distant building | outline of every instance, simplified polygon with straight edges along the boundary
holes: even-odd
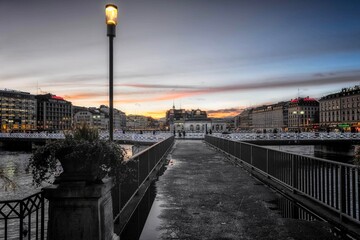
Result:
[[[88,126],[103,130],[109,129],[108,128],[108,119],[105,118],[105,113],[101,112],[99,109],[95,108],[89,108],[81,109],[77,107],[78,108],[74,108],[74,112],[76,111],[76,113],[74,113],[74,124],[75,127],[80,126],[84,124],[88,125]]]
[[[126,122],[126,114],[123,112],[119,110],[114,108],[113,117],[113,126],[115,130],[118,130],[126,128],[127,123]],[[105,113],[105,116],[108,120],[109,118],[109,107],[104,105],[101,105],[99,109],[100,109],[101,112]]]
[[[285,131],[287,127],[288,113],[288,108],[289,102],[279,102],[279,103],[257,107],[252,110],[252,128],[256,130],[271,132]]]
[[[236,130],[240,129],[240,114],[239,114],[235,116],[234,119],[234,125],[235,129],[238,129]]]
[[[0,122],[1,132],[20,131],[29,131],[36,130],[36,124],[37,108],[35,96],[30,94],[30,93],[12,90],[0,90]]]
[[[315,130],[319,128],[319,103],[316,99],[307,97],[305,98],[300,98],[292,99],[289,104],[288,111],[288,127],[289,131],[311,131]]]
[[[166,126],[171,132],[175,131],[179,131],[179,130],[183,131],[186,117],[186,113],[185,109],[175,109],[175,107],[173,104],[173,108],[167,111],[166,114]]]
[[[169,130],[173,132],[183,131],[190,132],[204,132],[211,129],[211,119],[207,115],[206,111],[203,111],[199,109],[187,111],[184,109],[175,109],[175,105],[174,107],[166,112],[166,123]]]
[[[180,128],[183,130],[186,117],[186,113],[185,109],[175,109],[175,107],[173,104],[173,108],[167,111],[166,114],[166,124],[167,128],[171,131],[178,130],[180,130]],[[175,129],[175,122],[177,126],[178,125],[177,129]]]
[[[188,132],[205,132],[210,130],[212,126],[211,124],[211,120],[207,115],[206,111],[203,111],[199,109],[195,109],[197,110],[186,111],[185,117],[185,121],[182,130],[184,130]],[[176,127],[175,125],[175,131],[176,129],[177,131]],[[180,127],[178,130],[181,130]],[[178,126],[181,127],[181,126],[182,125]]]
[[[63,98],[55,95],[49,94],[42,95],[36,95],[37,103],[37,126],[38,130],[45,131],[55,131],[68,130],[72,129],[72,103],[63,99]]]
[[[212,132],[223,132],[228,130],[230,126],[229,125],[228,119],[222,118],[212,118],[211,121],[211,128]]]
[[[126,123],[127,121],[127,129],[140,130],[144,130],[149,128],[150,126],[151,121],[150,121],[149,117],[140,115],[128,115],[127,118]]]
[[[158,121],[159,126],[159,130],[163,130],[164,131],[169,130],[169,128],[166,124],[166,117],[162,117],[164,118],[160,118]]]
[[[248,131],[252,130],[253,125],[252,120],[253,108],[249,108],[244,110],[239,114],[239,129],[244,131]]]
[[[352,88],[344,88],[339,92],[327,95],[323,97],[319,100],[320,106],[320,127],[324,129],[332,130],[339,129],[337,130],[351,131],[355,132],[360,130],[360,86],[355,86]]]

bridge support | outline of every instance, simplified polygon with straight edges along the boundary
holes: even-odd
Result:
[[[44,188],[44,195],[49,201],[49,212],[48,235],[48,239],[57,240],[72,239],[85,240],[119,240],[119,237],[114,233],[112,201],[111,196],[112,181],[108,179],[105,183],[95,184],[87,184],[84,182],[69,182]]]

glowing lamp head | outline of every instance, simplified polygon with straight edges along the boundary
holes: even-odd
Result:
[[[304,114],[304,111],[300,111],[300,114]]]
[[[297,114],[297,111],[293,111],[293,114]]]
[[[106,20],[106,24],[109,25],[117,25],[117,17],[118,9],[116,5],[111,4],[107,4],[105,8]]]

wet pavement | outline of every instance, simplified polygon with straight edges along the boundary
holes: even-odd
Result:
[[[170,161],[167,169],[156,184],[157,194],[155,201],[157,205],[156,223],[152,228],[158,234],[142,235],[141,239],[165,239],[187,239],[191,240],[204,239],[208,240],[253,239],[338,239],[330,232],[331,228],[326,223],[318,221],[309,221],[287,218],[283,218],[274,203],[278,197],[273,191],[249,175],[246,171],[232,163],[222,153],[218,152],[200,140],[183,140],[176,141],[172,151],[168,157]]]

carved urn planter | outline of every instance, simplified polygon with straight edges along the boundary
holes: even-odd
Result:
[[[103,159],[105,156],[101,143],[95,142],[91,143],[87,142],[82,142],[70,147],[59,150],[56,155],[61,164],[63,171],[58,177],[56,177],[55,183],[84,181],[88,183],[99,183],[104,176],[105,175],[101,169],[101,165],[105,160]]]

